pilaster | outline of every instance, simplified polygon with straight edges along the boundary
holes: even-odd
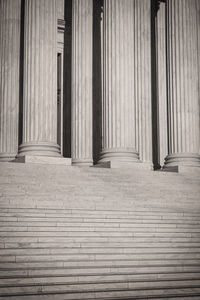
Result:
[[[72,3],[72,164],[87,166],[93,164],[93,153],[92,149],[93,145],[92,137],[93,133],[92,126],[92,57],[92,39],[93,5],[93,0],[73,0]]]
[[[0,161],[7,161],[15,159],[18,149],[18,123],[19,101],[19,71],[20,49],[20,29],[21,7],[21,0],[0,0]]]

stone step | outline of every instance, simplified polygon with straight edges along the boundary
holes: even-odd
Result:
[[[99,238],[103,237],[106,238],[110,238],[110,237],[114,238],[114,237],[123,239],[124,238],[162,238],[160,239],[167,238],[177,238],[178,240],[181,238],[186,238],[184,239],[193,238],[200,238],[200,232],[149,232],[151,231],[143,232],[137,232],[133,231],[131,232],[121,231],[123,232],[103,231],[99,232],[95,231],[60,231],[46,231],[43,229],[45,231],[28,231],[0,231],[0,236],[3,237],[65,237],[69,238],[71,237],[75,237],[80,238],[78,237]]]
[[[26,178],[21,174],[16,175],[12,177],[5,174],[4,177],[9,176],[6,182],[3,177],[0,177],[0,181],[2,185],[2,191],[8,190],[9,184],[17,190],[21,190],[27,189],[28,185],[34,191],[39,190],[42,186],[48,192],[47,183],[56,183],[56,185],[52,185],[48,188],[51,190],[55,190],[55,186],[62,187],[63,189],[74,188],[78,180],[80,184],[76,190],[77,191],[85,185],[86,190],[91,191],[95,189],[95,188],[103,190],[102,187],[109,190],[113,187],[115,187],[114,191],[119,191],[121,187],[125,191],[137,191],[136,187],[140,188],[143,187],[145,193],[148,191],[151,185],[159,187],[166,191],[165,183],[171,184],[169,193],[175,192],[176,188],[182,186],[182,192],[186,191],[190,188],[187,185],[183,187],[183,183],[179,180],[175,180],[172,182],[168,177],[166,181],[161,181],[160,178],[155,178],[153,177],[149,180],[143,176],[140,177],[139,180],[132,176],[132,182],[129,180],[123,178],[123,176],[116,180],[112,178],[112,175],[108,176],[96,176],[96,178],[92,178],[92,174],[89,176],[85,176],[85,174],[74,174],[70,172],[64,173],[66,174],[55,176],[49,177],[40,173],[36,177],[31,177],[30,174],[27,174],[28,178]],[[142,183],[141,179],[145,180],[145,187]],[[159,192],[156,189],[154,192],[155,193]],[[134,182],[134,185],[131,183]],[[172,184],[176,183],[176,185]]]
[[[75,293],[87,291],[97,292],[114,291],[124,290],[125,291],[131,290],[133,291],[149,289],[155,290],[158,289],[173,289],[180,288],[178,289],[187,288],[193,289],[198,287],[200,292],[200,280],[195,280],[181,281],[170,281],[170,285],[168,281],[160,281],[136,282],[131,281],[127,282],[95,283],[89,284],[91,283],[83,283],[54,285],[55,284],[49,285],[34,286],[12,287],[0,287],[0,295],[15,295],[23,293],[23,294],[34,293],[32,294],[45,293],[56,293],[56,292]]]
[[[178,272],[180,273],[161,273],[159,274],[155,273],[141,274],[137,273],[129,274],[106,274],[102,273],[98,275],[88,276],[64,276],[58,277],[60,276],[38,277],[30,277],[32,278],[27,277],[5,278],[1,278],[0,285],[2,287],[11,286],[9,287],[15,286],[44,285],[68,284],[81,283],[99,283],[106,282],[104,283],[111,282],[127,282],[131,281],[138,282],[160,281],[167,281],[172,282],[170,281],[193,280],[200,280],[200,272],[194,273],[184,273]]]
[[[119,210],[132,210],[134,207],[141,210],[154,210],[159,209],[170,211],[174,210],[183,212],[182,211],[186,210],[192,212],[199,209],[199,200],[193,201],[191,206],[191,201],[183,202],[185,201],[175,201],[172,203],[164,201],[165,200],[156,199],[152,201],[145,202],[139,199],[133,203],[133,199],[124,199],[123,204],[120,202],[120,198],[110,199],[110,202],[108,197],[96,197],[98,196],[91,197],[80,197],[82,198],[71,197],[65,201],[63,201],[63,196],[61,200],[55,196],[48,196],[45,201],[45,198],[41,196],[36,197],[30,196],[31,200],[26,200],[29,198],[26,196],[24,198],[16,199],[16,195],[13,195],[13,200],[9,197],[4,197],[4,199],[0,201],[0,208],[8,207],[8,205],[12,208],[21,208],[19,207],[28,208],[49,208],[54,209],[61,208],[65,209],[67,208],[71,209],[82,208],[101,210],[105,208],[111,209],[114,207]]]
[[[141,190],[139,194],[134,194],[134,191],[131,192],[130,195],[125,195],[123,191],[117,196],[113,194],[112,188],[110,192],[105,190],[105,195],[98,196],[98,193],[95,193],[95,189],[92,195],[88,195],[83,192],[79,195],[76,195],[72,192],[68,194],[66,193],[53,193],[50,191],[47,193],[40,192],[40,193],[30,195],[26,194],[22,195],[17,195],[17,193],[13,191],[10,195],[1,196],[1,202],[11,200],[21,204],[23,204],[23,200],[27,200],[27,198],[34,200],[40,199],[40,201],[44,201],[46,199],[50,199],[48,200],[55,199],[60,200],[62,199],[69,200],[72,198],[76,200],[76,201],[81,200],[87,200],[87,197],[90,201],[94,196],[94,200],[99,198],[103,200],[103,199],[120,200],[120,197],[124,197],[123,202],[127,203],[127,199],[131,201],[132,206],[129,210],[133,211],[135,207],[136,210],[141,210],[142,205],[146,203],[150,204],[152,203],[158,205],[154,207],[159,207],[159,205],[163,204],[163,207],[167,207],[168,205],[180,208],[179,205],[181,203],[185,204],[198,203],[198,197],[195,195],[191,195],[190,198],[187,197],[182,194],[179,197],[177,194],[174,198],[172,194],[170,199],[168,194],[161,196],[156,194],[152,194],[150,199],[149,194],[151,191],[145,193]],[[87,207],[67,207],[66,205],[65,209],[91,209]],[[113,210],[113,205],[112,207],[108,206],[109,207],[105,206],[100,209],[102,210],[106,209],[109,210]],[[127,209],[121,205],[121,209],[124,211]],[[11,207],[8,202],[6,207]],[[119,205],[124,203],[118,202],[118,206]],[[25,208],[27,207],[22,205],[21,208]],[[53,184],[52,182],[47,184]],[[140,202],[143,204],[140,206]],[[43,208],[48,208],[47,206]],[[173,201],[176,200],[176,202]]]
[[[150,235],[155,233],[157,235],[161,234],[166,235],[183,235],[187,236],[189,234],[193,235],[193,233],[198,235],[200,232],[200,228],[196,227],[191,227],[187,228],[181,227],[157,227],[153,226],[137,227],[108,227],[104,226],[100,227],[84,226],[80,227],[76,226],[46,226],[42,225],[41,227],[36,225],[37,226],[18,226],[18,221],[16,224],[12,224],[12,226],[6,226],[7,224],[3,225],[1,224],[0,231],[0,235],[4,236],[5,231],[7,236],[12,233],[17,235],[17,232],[29,232],[46,232],[48,236],[51,232],[51,234],[58,233],[62,234],[62,232],[69,234],[75,235],[79,233],[83,233],[91,235],[96,233],[99,234],[111,234],[116,235],[116,234],[120,235],[133,234],[133,232],[136,236],[141,234],[145,235],[146,234],[150,234]]]
[[[162,228],[167,229],[171,228],[172,229],[195,229],[199,230],[200,228],[199,224],[189,224],[181,223],[171,222],[165,223],[167,222],[159,223],[153,222],[155,223],[141,222],[142,223],[136,222],[131,223],[121,222],[85,222],[66,222],[58,220],[53,222],[54,221],[46,221],[45,218],[39,221],[31,221],[33,220],[25,221],[10,221],[6,220],[4,221],[0,221],[0,227],[8,227],[6,226],[13,227],[21,227],[23,226],[24,228],[37,227],[43,228],[44,227],[54,227],[61,228],[59,227],[70,228],[72,227],[77,228],[84,228],[88,227],[97,228],[120,228],[124,229],[127,228],[131,229],[148,228],[158,229]]]
[[[110,261],[117,260],[115,261],[128,260],[132,261],[136,260],[139,261],[144,260],[142,261],[150,260],[148,261],[155,260],[157,261],[162,260],[184,261],[191,260],[197,260],[197,263],[200,258],[200,253],[129,253],[125,254],[123,253],[119,254],[109,253],[99,254],[92,254],[88,253],[82,254],[78,253],[74,254],[73,253],[69,254],[55,254],[47,255],[49,254],[37,255],[30,254],[28,250],[26,255],[21,254],[21,255],[17,254],[13,255],[0,255],[0,262],[4,263],[7,262],[17,262],[15,263],[24,262],[46,262],[61,261],[65,262],[84,261],[84,262],[90,260],[97,261],[101,260]]]
[[[77,247],[78,248],[72,247],[73,248],[65,247],[59,247],[58,248],[56,244],[55,247],[48,248],[42,247],[44,248],[28,248],[24,247],[14,248],[0,248],[0,254],[2,257],[7,255],[12,256],[17,256],[22,255],[23,257],[31,255],[74,255],[79,254],[90,255],[97,254],[95,255],[106,254],[115,254],[113,255],[122,254],[149,254],[149,253],[157,255],[162,254],[171,254],[173,255],[190,254],[194,255],[199,253],[200,249],[191,246],[187,247],[176,247],[178,248],[170,247],[151,247],[150,249],[146,247],[132,247],[117,247],[93,247],[91,248],[87,247],[83,248]]]
[[[64,239],[64,240],[59,242],[54,240],[48,239],[48,241],[44,242],[45,241],[38,242],[28,241],[27,239],[21,240],[21,242],[17,239],[18,240],[14,243],[12,237],[9,242],[5,240],[5,241],[0,243],[0,248],[19,248],[23,247],[30,248],[72,248],[103,248],[105,249],[106,247],[121,248],[129,247],[134,248],[132,247],[139,248],[144,247],[149,248],[149,250],[152,248],[175,248],[173,249],[187,247],[199,249],[200,247],[200,242],[194,242],[190,241],[186,242],[171,242],[173,241],[165,242],[159,242],[161,241],[155,242],[150,241],[148,242],[140,242],[132,241],[124,242],[122,243],[121,241],[117,242],[105,241],[106,242],[101,241],[97,242],[92,241],[84,242],[79,242],[75,240],[71,242]]]
[[[159,228],[168,229],[193,229],[200,230],[200,225],[198,224],[188,224],[180,223],[176,224],[175,222],[173,223],[161,223],[157,224],[156,222],[152,223],[145,222],[139,223],[130,223],[122,222],[124,223],[116,222],[70,222],[60,221],[56,222],[50,221],[45,221],[45,217],[43,220],[37,221],[31,221],[33,220],[27,221],[0,221],[0,227],[21,227],[23,226],[24,228],[37,227],[43,228],[44,227],[58,228],[62,227],[62,229],[68,228],[72,228],[72,227],[77,230],[79,230],[76,228],[90,228],[92,227],[93,229],[100,228],[104,231],[104,228],[115,229],[117,228],[126,229],[127,232],[127,228],[131,231],[135,229],[141,229],[141,228],[149,230],[151,230],[147,228],[151,228],[155,231],[161,229]]]
[[[16,262],[0,262],[0,270],[8,270],[27,269],[40,268],[38,269],[47,268],[52,268],[69,267],[70,269],[75,268],[91,268],[104,267],[108,268],[119,267],[125,267],[129,266],[133,268],[141,268],[149,266],[149,268],[159,266],[195,266],[195,267],[199,266],[200,271],[200,259],[174,259],[176,260],[168,259],[145,259],[139,260],[139,258],[130,260],[128,259],[114,260],[110,259],[102,260],[94,260],[90,259],[86,260],[79,260],[79,259],[71,261],[67,260],[51,261],[27,262],[20,261]]]
[[[111,218],[105,217],[107,218],[101,217],[86,217],[83,215],[78,217],[74,216],[70,216],[62,217],[58,215],[57,217],[41,216],[12,216],[12,217],[8,215],[8,216],[4,215],[6,216],[0,216],[1,223],[2,222],[52,222],[63,223],[61,222],[70,223],[74,223],[78,222],[89,223],[101,223],[99,222],[106,223],[117,223],[130,224],[128,223],[135,224],[140,223],[157,224],[191,224],[200,225],[200,221],[198,217],[197,218],[193,218],[187,219],[188,218],[174,219],[162,219],[158,218],[158,219],[141,218],[130,217],[132,218]]]
[[[46,216],[50,215],[51,216],[55,216],[59,215],[65,217],[63,216],[69,215],[78,216],[82,215],[86,216],[86,215],[95,217],[103,215],[103,216],[107,217],[120,216],[125,217],[129,216],[130,217],[138,217],[138,216],[142,218],[144,217],[153,218],[167,218],[174,219],[184,217],[188,218],[199,217],[200,215],[197,211],[192,212],[194,213],[186,212],[164,211],[157,211],[159,210],[152,211],[136,210],[132,211],[122,210],[95,210],[75,209],[77,210],[69,209],[64,209],[32,208],[1,208],[0,210],[0,214],[19,214],[23,215],[25,214],[32,215],[36,215],[41,214]]]
[[[154,273],[158,274],[169,273],[188,273],[186,272],[193,273],[199,273],[200,268],[200,264],[190,265],[169,265],[163,264],[165,265],[157,265],[149,266],[151,265],[145,266],[147,265],[135,266],[120,265],[109,267],[105,266],[83,267],[76,267],[72,268],[67,266],[51,268],[52,267],[46,268],[23,268],[13,269],[15,268],[9,269],[0,269],[0,278],[28,277],[32,277],[61,276],[97,276],[101,274],[113,275],[126,274],[126,275],[135,273],[140,274],[146,274],[146,275]]]
[[[133,214],[135,213],[130,214],[130,213],[124,214],[116,212],[112,214],[106,213],[99,213],[97,210],[96,213],[72,212],[72,211],[64,213],[64,212],[51,213],[49,212],[43,212],[38,210],[37,212],[0,212],[0,219],[5,218],[20,218],[18,219],[27,218],[50,218],[54,219],[63,218],[70,218],[77,219],[79,218],[90,219],[92,220],[97,218],[113,220],[119,219],[120,220],[141,220],[141,221],[145,220],[149,220],[150,222],[155,221],[165,221],[163,220],[172,221],[177,221],[181,222],[182,220],[185,221],[199,221],[200,215],[200,214],[192,214],[188,215],[184,214],[171,214],[166,212],[166,213],[161,214],[157,213],[150,215],[143,212]]]
[[[35,243],[39,244],[54,243],[60,244],[61,243],[68,243],[72,245],[75,245],[79,243],[81,244],[81,246],[85,244],[86,246],[90,244],[102,244],[102,246],[106,246],[107,244],[114,245],[121,242],[121,245],[134,245],[134,244],[138,246],[143,243],[148,244],[148,243],[152,244],[156,244],[160,243],[161,245],[169,243],[174,244],[179,244],[179,245],[183,244],[183,246],[189,243],[192,245],[200,246],[200,239],[197,237],[153,237],[155,236],[149,237],[143,237],[145,236],[140,237],[136,236],[130,237],[119,237],[103,236],[95,237],[83,236],[85,237],[78,236],[74,237],[64,236],[66,237],[58,236],[22,236],[18,237],[13,235],[8,237],[4,236],[5,237],[0,237],[0,244],[4,243],[6,244],[13,243],[13,244],[17,243],[21,244],[26,243]]]
[[[66,290],[59,293],[46,292],[40,291],[42,292],[35,294],[37,295],[31,294],[26,294],[22,291],[21,293],[11,296],[6,299],[11,299],[14,297],[15,300],[23,300],[21,299],[34,300],[45,299],[52,300],[54,299],[59,300],[63,299],[68,300],[93,299],[129,299],[142,299],[146,299],[155,297],[155,299],[163,298],[168,299],[176,297],[180,298],[185,297],[191,297],[200,295],[200,288],[191,286],[185,287],[178,286],[174,288],[157,288],[159,289],[147,288],[142,290],[140,289],[130,290],[132,289],[126,290],[122,289],[116,290],[113,289],[105,291],[88,291],[86,290],[75,292],[74,291],[70,292]],[[3,294],[0,298],[4,298]]]
[[[145,197],[150,190],[154,195],[158,195],[158,190],[151,189],[151,185],[156,186],[151,182],[146,182],[146,188],[134,181],[134,186],[130,183],[122,182],[113,182],[109,177],[109,186],[107,181],[102,181],[98,178],[95,179],[95,181],[91,181],[89,178],[84,180],[76,177],[72,180],[67,180],[60,182],[54,179],[50,180],[39,177],[38,180],[30,181],[32,180],[27,181],[22,179],[19,182],[15,179],[12,183],[11,181],[7,183],[1,181],[1,194],[12,194],[12,191],[18,192],[20,194],[29,194],[30,191],[37,194],[40,191],[45,194],[52,191],[55,192],[57,189],[57,192],[63,194],[68,191],[73,191],[78,194],[82,191],[85,193],[90,193],[95,191],[104,193],[106,192],[113,191],[114,194],[118,194],[122,191],[127,194],[133,193],[138,194],[139,189],[141,193],[142,187],[143,187]],[[161,183],[160,184],[158,180],[157,187],[164,191],[167,189],[163,187],[165,183]],[[168,192],[173,195],[176,190],[177,189],[172,187]],[[180,187],[182,187],[181,195],[185,196],[184,195],[184,187],[183,188],[181,184]],[[195,192],[191,190],[191,196]],[[78,179],[79,184],[77,187],[77,180]],[[161,197],[166,198],[166,194]],[[175,195],[177,199],[179,199],[178,195]],[[185,190],[187,193],[188,189]],[[50,184],[49,188],[48,187],[49,183]]]
[[[67,180],[60,184],[54,177],[52,180],[41,178],[43,177],[38,176],[38,180],[23,182],[23,178],[21,182],[17,182],[16,179],[12,182],[1,184],[1,193],[2,195],[7,193],[12,195],[12,191],[21,194],[29,194],[29,190],[30,191],[37,194],[39,192],[45,194],[52,191],[55,192],[57,189],[57,192],[64,195],[64,192],[71,191],[75,191],[78,195],[82,190],[85,194],[97,191],[105,193],[109,191],[118,194],[122,191],[127,194],[134,193],[138,196],[141,196],[141,192],[143,189],[143,197],[148,195],[150,190],[153,196],[159,195],[159,189],[164,192],[168,191],[170,195],[174,194],[177,188],[182,188],[179,195],[175,195],[176,199],[180,199],[180,195],[186,199],[186,195],[184,195],[184,192],[191,192],[191,196],[195,196],[193,189],[184,188],[182,184],[179,186],[173,182],[174,187],[172,186],[167,190],[164,183],[159,183],[159,180],[156,185],[152,182],[145,182],[145,188],[142,184],[138,184],[133,178],[134,185],[130,184],[125,185],[124,181],[118,182],[112,182],[112,179],[109,178],[109,185],[106,181],[102,181],[98,178],[95,178],[95,181],[93,181],[89,178],[85,180],[80,179],[76,177],[74,180],[68,181]],[[162,195],[162,198],[166,198],[166,195]],[[77,188],[77,178],[79,183]],[[9,186],[12,187],[9,190]],[[49,189],[47,188],[50,184]],[[145,178],[140,178],[143,180]],[[66,174],[66,176],[70,174]],[[168,200],[171,201],[171,199]]]
[[[153,204],[158,206],[162,204],[163,207],[167,207],[172,205],[175,207],[182,203],[186,205],[192,203],[183,195],[181,195],[181,199],[179,196],[175,196],[171,195],[171,199],[167,198],[167,195],[160,198],[157,194],[153,194],[151,198],[151,203],[149,199],[149,195],[150,191],[145,194],[144,192],[141,198],[141,194],[134,195],[134,190],[129,192],[124,191],[122,188],[117,191],[113,191],[102,187],[102,190],[95,189],[90,191],[88,191],[83,187],[78,193],[77,190],[71,189],[64,190],[64,189],[59,190],[59,186],[55,186],[55,190],[50,189],[46,191],[41,188],[40,190],[34,191],[27,187],[27,190],[23,191],[14,189],[11,189],[0,194],[2,203],[3,198],[7,200],[14,200],[19,202],[22,199],[29,197],[36,200],[39,198],[42,200],[42,198],[50,200],[52,197],[57,198],[63,199],[68,198],[68,195],[73,197],[77,200],[82,200],[84,197],[89,199],[95,195],[95,193],[99,197],[108,198],[109,193],[113,200],[116,199],[120,200],[121,197],[124,196],[125,200],[129,198],[130,199],[135,199],[135,203],[132,203],[132,205],[142,202],[143,204],[147,203],[148,204]],[[192,194],[190,199],[194,198],[191,202],[198,205],[198,199],[194,196]],[[138,209],[138,205],[135,205],[135,208]],[[173,198],[176,202],[172,201]],[[49,185],[54,183],[48,183]],[[121,208],[123,209],[123,205]],[[117,204],[120,205],[120,203]]]

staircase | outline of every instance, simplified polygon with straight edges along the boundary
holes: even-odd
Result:
[[[79,299],[110,299],[200,299],[200,192],[198,176],[182,175],[175,173],[109,169],[68,167],[64,166],[35,164],[0,163],[0,299],[24,300]]]

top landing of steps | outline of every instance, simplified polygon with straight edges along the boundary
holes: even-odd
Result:
[[[76,208],[97,210],[95,209],[106,210],[112,209],[121,210],[157,210],[161,209],[188,211],[200,211],[200,181],[197,175],[173,173],[169,172],[128,169],[123,169],[95,168],[91,167],[83,168],[72,166],[58,165],[9,163],[2,162],[0,165],[0,205],[4,207],[9,204],[12,207],[40,207],[65,208],[71,209]]]

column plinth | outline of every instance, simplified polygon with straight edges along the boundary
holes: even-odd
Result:
[[[73,0],[72,5],[72,78],[72,165],[89,166],[93,164],[93,152],[92,121],[92,34],[93,12],[93,0]]]
[[[165,167],[184,166],[200,166],[199,145],[199,138],[200,134],[199,123],[199,108],[198,75],[199,71],[198,44],[198,14],[197,5],[198,1],[194,0],[167,0],[167,55],[168,77],[168,129],[169,151],[168,155],[165,160]]]
[[[102,150],[99,163],[111,161],[128,162],[139,162],[139,157],[138,152],[136,149],[136,104],[134,94],[134,9],[134,0],[105,0],[104,3],[103,28],[103,131]]]
[[[20,29],[21,7],[21,0],[0,0],[0,75],[0,145],[0,161],[9,161],[14,159],[17,154],[18,148],[18,123],[19,101],[19,71],[20,49]]]
[[[24,79],[23,102],[23,141],[19,149],[19,156],[30,155],[60,156],[60,149],[57,143],[57,25],[56,2],[55,0],[42,0],[38,1],[32,0],[25,0],[25,9],[24,26],[25,30],[24,35]]]

